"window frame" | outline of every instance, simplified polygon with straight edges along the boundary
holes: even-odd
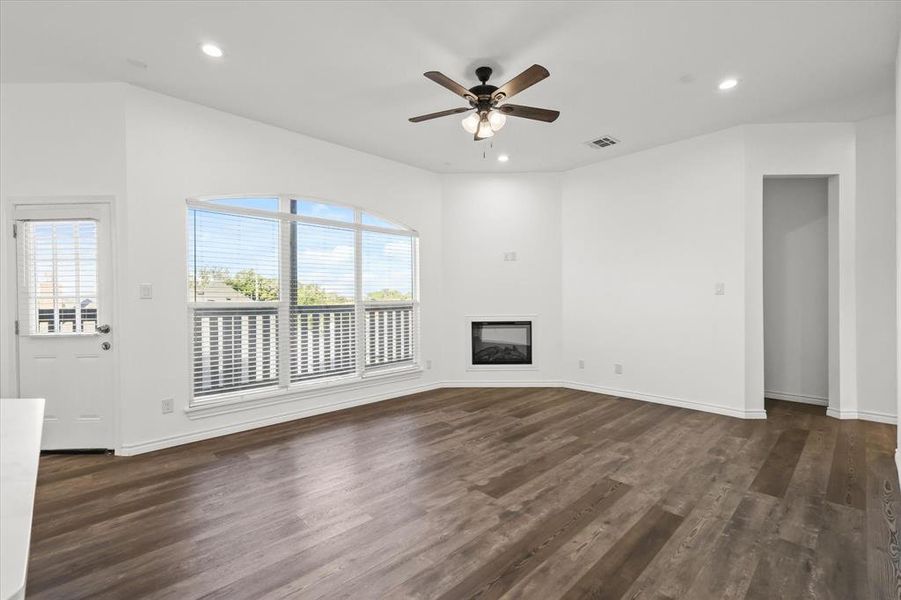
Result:
[[[188,333],[186,337],[188,352],[188,412],[202,413],[204,409],[243,404],[257,405],[293,399],[299,394],[319,395],[335,388],[364,387],[395,378],[408,378],[422,372],[420,349],[421,345],[419,275],[419,233],[411,227],[365,208],[303,194],[247,194],[203,195],[186,199],[186,224],[191,209],[276,220],[279,224],[279,301],[201,301],[187,300]],[[354,235],[354,309],[356,334],[355,341],[356,368],[353,373],[317,378],[295,382],[291,382],[290,291],[293,280],[291,253],[296,251],[289,240],[292,223],[313,224],[352,231]],[[278,384],[269,386],[194,396],[194,315],[197,308],[212,309],[248,307],[264,306],[277,308],[278,322]],[[411,238],[411,301],[370,301],[365,299],[362,285],[364,268],[362,246],[365,231]],[[371,307],[412,307],[412,359],[398,364],[366,366],[366,338],[365,324],[366,310]],[[353,222],[290,213],[292,200],[307,200],[353,210]],[[216,200],[256,198],[279,198],[278,211],[215,204]],[[363,213],[397,224],[399,228],[388,228],[362,223]],[[190,267],[185,259],[185,283],[190,275]],[[183,297],[188,298],[187,289]]]

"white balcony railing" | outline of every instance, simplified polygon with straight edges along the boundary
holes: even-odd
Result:
[[[277,385],[279,381],[278,307],[195,307],[193,312],[193,389],[195,398]],[[290,382],[295,383],[314,379],[351,375],[357,372],[357,332],[355,307],[347,305],[297,306],[291,308],[289,327],[289,362]],[[412,303],[368,304],[364,309],[365,369],[376,369],[411,362],[415,359],[416,312]]]
[[[194,308],[193,315],[193,388],[195,397],[275,385],[279,383],[278,370],[278,307],[254,307],[240,307]]]
[[[380,367],[413,361],[415,357],[415,312],[412,303],[377,305],[367,305],[365,309],[365,327],[366,343],[365,364],[366,368]]]

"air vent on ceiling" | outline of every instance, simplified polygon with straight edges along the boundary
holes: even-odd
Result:
[[[618,144],[619,140],[611,136],[603,136],[595,140],[588,142],[589,145],[594,148],[599,149],[606,148]]]

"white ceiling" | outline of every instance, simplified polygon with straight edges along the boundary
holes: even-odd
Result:
[[[127,81],[143,87],[438,172],[557,171],[742,123],[788,120],[855,120],[892,111],[894,60],[901,18],[900,2],[611,2],[601,3],[537,2],[370,2],[3,2],[0,6],[0,79],[4,82],[70,82]],[[534,62],[548,67],[551,77],[514,98],[516,103],[559,109],[563,114],[553,125],[511,118],[483,160],[487,144],[473,142],[460,126],[461,115],[415,125],[407,117],[464,105],[459,98],[421,76],[425,70],[439,70],[469,87],[476,83],[472,70],[483,63],[494,67],[497,86]],[[618,147],[595,151],[583,142],[608,134],[623,140]],[[198,51],[204,41],[218,42],[227,54],[220,60],[209,59]],[[716,91],[717,82],[728,75],[741,79],[739,87],[727,93]],[[512,157],[505,165],[493,159],[501,151]],[[129,59],[147,64],[146,69],[129,63]]]

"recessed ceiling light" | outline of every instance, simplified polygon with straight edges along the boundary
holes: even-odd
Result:
[[[203,44],[201,48],[204,54],[211,57],[216,58],[220,58],[223,56],[223,52],[221,48],[213,43],[207,43]]]
[[[497,159],[499,162],[505,162],[509,161],[509,156],[505,154],[502,154],[498,156]]]
[[[719,90],[723,91],[731,89],[737,86],[738,80],[733,78],[729,78],[720,82],[718,86]]]

